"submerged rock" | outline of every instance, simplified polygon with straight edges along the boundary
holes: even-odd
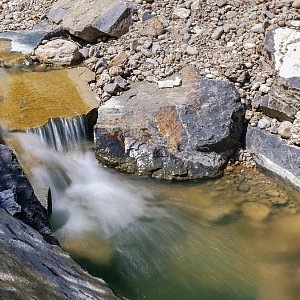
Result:
[[[154,83],[134,83],[131,89],[120,96],[114,97],[98,109],[98,120],[94,130],[97,157],[100,162],[106,165],[112,166],[121,171],[160,178],[169,179],[188,179],[208,177],[214,177],[222,173],[228,158],[240,143],[243,127],[244,108],[240,102],[239,96],[235,88],[232,84],[222,81],[213,81],[200,77],[195,70],[188,67],[181,71],[182,86],[169,89],[161,89]]]
[[[254,221],[264,221],[269,215],[271,211],[270,208],[263,204],[259,203],[251,202],[247,202],[249,203],[245,203],[242,205],[242,209],[245,216]]]
[[[127,32],[132,22],[133,6],[121,0],[87,0],[83,2],[79,0],[59,0],[54,3],[48,15],[49,20],[61,25],[72,34],[85,40],[91,42],[101,36],[106,35],[117,37],[121,36]]]
[[[0,205],[10,213],[35,229],[43,236],[45,240],[53,244],[57,244],[57,241],[52,232],[47,217],[47,213],[44,207],[40,203],[36,197],[32,188],[29,182],[25,176],[20,166],[16,157],[13,153],[7,146],[0,144]]]
[[[0,299],[54,299],[58,300],[69,299],[111,299],[109,300],[118,299],[102,280],[91,276],[72,260],[68,254],[63,251],[57,246],[51,246],[42,239],[41,235],[30,227],[10,215],[0,208],[0,263],[1,267],[0,272]]]

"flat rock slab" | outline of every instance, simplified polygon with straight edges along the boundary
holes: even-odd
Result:
[[[264,45],[271,59],[270,63],[273,65],[277,73],[277,77],[268,95],[259,103],[265,114],[278,119],[282,121],[287,120],[291,121],[294,119],[295,115],[300,109],[300,54],[299,56],[300,48],[300,31],[288,28],[278,28],[268,32],[265,38]]]
[[[221,174],[229,156],[240,143],[243,127],[244,108],[240,102],[238,93],[233,85],[224,81],[215,81],[201,78],[194,69],[187,67],[181,71],[182,86],[173,88],[160,89],[156,83],[136,83],[132,85],[131,89],[120,96],[112,98],[98,109],[98,121],[94,128],[97,159],[103,164],[114,167],[121,171],[160,178],[182,180],[209,177],[214,177]]]
[[[39,299],[50,300],[77,299],[81,300],[92,299],[104,299],[113,300],[118,299],[102,280],[91,276],[72,260],[68,254],[63,251],[57,246],[53,246],[44,241],[41,235],[30,227],[17,219],[11,216],[4,210],[0,207],[0,296],[1,299]]]
[[[267,170],[275,174],[285,181],[293,186],[300,191],[300,148],[289,144],[278,135],[274,135],[267,131],[256,127],[248,126],[246,137],[246,148],[253,156],[257,164]]]
[[[105,35],[119,37],[127,32],[132,22],[133,6],[121,0],[88,0],[84,1],[78,0],[59,0],[54,3],[48,15],[49,20],[57,24],[61,24],[63,28],[70,32],[70,33],[87,41],[93,42],[99,37]]]

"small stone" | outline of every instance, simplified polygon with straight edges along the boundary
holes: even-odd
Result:
[[[246,43],[245,42],[244,47],[246,50],[255,48],[257,46],[253,43]]]
[[[113,95],[117,93],[118,92],[120,88],[118,84],[116,83],[109,83],[105,85],[104,86],[103,88],[104,92],[105,92],[111,95]]]
[[[259,120],[257,126],[261,129],[265,129],[269,127],[270,127],[271,124],[270,121],[265,118],[263,118]]]
[[[264,23],[259,23],[255,25],[251,28],[251,30],[252,32],[257,33],[264,33],[265,31],[265,27]]]
[[[176,8],[175,9],[173,13],[173,19],[187,19],[189,17],[190,13],[191,13],[189,9],[187,9],[178,7]]]
[[[239,191],[245,193],[249,191],[250,191],[250,186],[246,183],[241,183],[238,188]]]
[[[224,32],[224,31],[223,27],[220,27],[216,28],[211,37],[213,40],[217,40],[221,38],[221,37]]]
[[[281,137],[286,139],[290,138],[292,133],[291,132],[293,125],[291,122],[287,121],[283,121],[279,127],[278,129],[278,133]]]
[[[265,84],[261,84],[259,90],[261,93],[266,94],[270,91],[270,87]]]
[[[153,38],[157,38],[157,37],[165,32],[164,26],[163,25],[160,20],[156,17],[152,17],[154,18],[149,19],[142,24],[139,30],[140,34],[143,36],[148,36]]]
[[[180,86],[182,83],[182,79],[179,77],[175,77],[175,78],[173,81],[172,79],[168,80],[161,81],[157,81],[157,85],[158,84],[160,89],[167,88],[172,88]]]
[[[269,216],[270,212],[270,208],[263,204],[252,202],[247,202],[249,203],[244,203],[242,207],[242,210],[245,216],[254,221],[263,221]]]
[[[188,46],[186,50],[186,53],[190,55],[198,55],[198,51],[196,47],[192,46]]]
[[[229,2],[227,0],[216,0],[216,4],[220,7],[226,6],[225,5]]]
[[[111,67],[115,66],[119,66],[123,65],[126,61],[128,57],[128,55],[124,52],[122,51],[114,57],[111,61],[109,65]]]

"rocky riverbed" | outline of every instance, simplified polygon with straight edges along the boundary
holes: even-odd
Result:
[[[219,176],[224,172],[233,171],[237,161],[250,168],[259,165],[277,175],[296,189],[300,189],[299,159],[300,149],[300,78],[299,67],[300,35],[299,0],[270,1],[210,0],[173,0],[168,2],[161,0],[102,1],[98,0],[75,1],[65,0],[50,1],[26,0],[19,1],[1,0],[0,5],[0,38],[7,40],[1,43],[0,65],[1,82],[11,70],[11,78],[0,86],[0,116],[8,128],[22,130],[43,125],[52,117],[65,117],[85,113],[92,107],[99,107],[98,120],[94,128],[94,139],[97,158],[101,163],[129,173],[167,179],[193,179]],[[271,207],[284,207],[293,212],[293,203],[279,191],[275,190],[266,196],[270,200],[241,204],[241,210],[247,217],[262,220],[268,219]],[[32,85],[42,79],[54,80],[56,85],[63,84],[48,98],[40,97],[39,119],[31,108],[28,94],[44,88],[42,84]],[[10,205],[15,191],[13,186],[2,185],[1,194],[9,204],[6,208],[18,210],[19,203]],[[247,180],[240,180],[237,189],[242,192],[248,192]],[[84,90],[84,99],[91,97],[93,103],[83,103],[80,98]],[[9,94],[6,88],[11,85],[19,90]],[[44,72],[54,68],[59,68],[74,67],[73,69]],[[71,92],[74,96],[70,104],[65,96]],[[50,113],[44,106],[44,102],[51,103]],[[14,72],[16,67],[23,70],[19,74]],[[59,105],[62,110],[53,112]],[[20,93],[20,81],[24,94]]]

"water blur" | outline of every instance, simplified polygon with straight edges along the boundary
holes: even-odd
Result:
[[[79,130],[82,119],[54,120],[40,130],[34,130],[35,134],[29,132],[13,134],[19,145],[17,151],[23,165],[27,169],[34,187],[50,186],[53,200],[52,224],[63,247],[94,275],[102,277],[118,293],[131,299],[168,300],[186,299],[233,300],[293,300],[300,299],[300,290],[298,286],[300,270],[300,233],[299,194],[259,171],[249,171],[239,168],[225,174],[223,178],[215,180],[185,183],[173,183],[143,179],[132,176],[117,174],[98,165],[93,154],[85,143],[84,133]],[[69,148],[64,146],[65,142],[73,146]]]

